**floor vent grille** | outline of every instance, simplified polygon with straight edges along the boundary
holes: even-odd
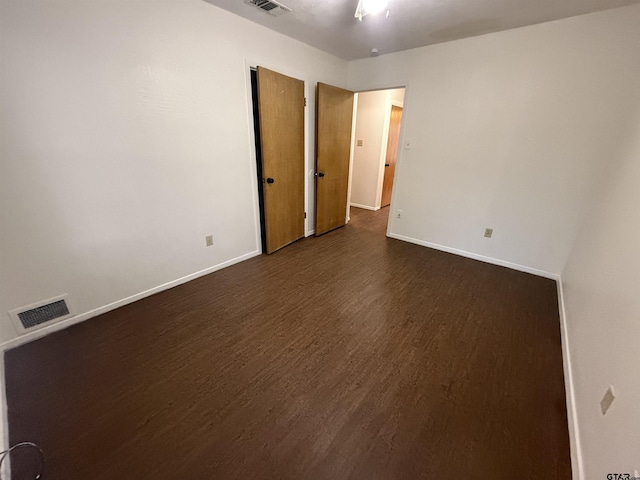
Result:
[[[25,329],[30,328],[55,319],[69,314],[69,310],[64,299],[55,302],[28,310],[24,312],[19,313],[18,316],[22,324]]]
[[[46,301],[31,305],[9,312],[10,317],[12,318],[19,332],[23,333],[43,327],[49,322],[58,321],[71,316],[72,312],[66,300],[66,294]]]

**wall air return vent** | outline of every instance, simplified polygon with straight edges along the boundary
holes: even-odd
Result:
[[[273,0],[246,0],[246,3],[262,10],[270,14],[270,15],[277,16],[284,13],[292,11],[291,9]]]
[[[26,333],[46,326],[72,316],[72,312],[66,300],[66,295],[58,297],[17,309],[10,312],[9,313],[19,333]]]

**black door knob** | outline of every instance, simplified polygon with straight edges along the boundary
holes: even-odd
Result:
[[[387,163],[386,165],[385,163],[385,167],[389,167],[391,165]]]
[[[266,179],[266,183],[271,184],[275,183],[274,182],[274,179],[270,177]]]
[[[320,178],[325,176],[326,175],[322,172],[316,172],[315,175],[316,177],[320,177]]]

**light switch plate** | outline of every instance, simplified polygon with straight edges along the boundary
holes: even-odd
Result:
[[[608,411],[615,398],[614,392],[612,386],[610,386],[605,393],[601,401],[600,400],[600,404],[602,415],[605,415]]]

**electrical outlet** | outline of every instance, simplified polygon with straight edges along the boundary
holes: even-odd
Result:
[[[207,246],[212,246],[213,244],[213,237],[212,235],[208,235],[205,237],[206,245]]]
[[[485,230],[484,237],[487,238],[492,238],[493,230],[492,228],[486,228]]]
[[[362,147],[363,145],[363,141],[362,139],[358,139],[357,142],[357,146],[358,146]]]
[[[399,219],[403,218],[402,217],[403,211],[401,210],[397,210],[396,218]]]
[[[611,405],[615,399],[614,391],[612,386],[610,386],[605,393],[601,401],[600,400],[600,404],[602,415],[605,415],[608,411]]]

